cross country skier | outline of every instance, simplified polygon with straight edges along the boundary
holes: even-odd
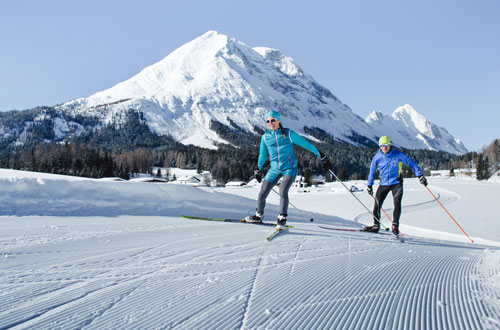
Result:
[[[281,229],[285,228],[289,201],[288,192],[296,177],[298,172],[297,163],[294,152],[293,143],[308,150],[319,157],[326,171],[331,170],[331,165],[326,156],[322,153],[311,143],[299,135],[294,131],[283,127],[280,121],[280,114],[274,110],[270,110],[266,116],[268,129],[263,135],[261,139],[260,150],[258,161],[258,168],[254,173],[255,178],[262,183],[257,203],[256,214],[245,218],[246,222],[258,223],[262,222],[263,218],[266,199],[272,189],[278,182],[283,177],[280,187],[280,213],[277,220],[277,229]],[[262,182],[262,168],[268,157],[270,158],[270,167]]]
[[[378,170],[380,174],[380,184],[375,196],[375,203],[373,211],[374,225],[366,227],[362,230],[370,232],[378,232],[380,227],[379,221],[381,208],[384,201],[390,191],[392,192],[394,204],[393,221],[392,231],[395,235],[399,235],[399,220],[401,212],[401,204],[403,193],[403,179],[401,173],[402,163],[410,166],[415,174],[419,179],[421,184],[427,186],[427,181],[418,165],[409,157],[402,152],[392,148],[390,140],[387,136],[382,136],[379,140],[380,149],[375,155],[372,160],[367,185],[367,192],[373,196],[373,185],[376,172]]]

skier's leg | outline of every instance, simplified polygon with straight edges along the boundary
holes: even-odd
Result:
[[[393,223],[394,225],[399,226],[399,221],[401,213],[401,208],[403,193],[403,185],[404,184],[400,183],[392,187],[393,200],[394,202]]]
[[[264,213],[264,209],[266,204],[266,200],[273,187],[276,185],[279,180],[281,176],[280,174],[273,182],[271,182],[266,179],[265,178],[262,182],[261,189],[258,196],[257,209],[257,213],[261,214],[262,216]]]
[[[293,177],[289,175],[285,175],[280,185],[280,214],[285,215],[286,217],[288,208],[289,202],[288,192],[294,181]]]
[[[380,185],[377,190],[375,197],[375,202],[373,210],[373,213],[374,225],[378,225],[380,228],[380,222],[379,224],[381,214],[380,212],[384,201],[388,194],[390,190],[390,186],[386,186]]]

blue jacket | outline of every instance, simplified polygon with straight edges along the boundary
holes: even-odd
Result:
[[[260,151],[258,161],[258,168],[261,170],[269,155],[271,168],[270,169],[264,178],[268,181],[273,182],[279,174],[289,175],[295,178],[297,174],[297,161],[294,154],[293,143],[308,150],[320,157],[320,153],[315,146],[292,130],[284,128],[284,132],[286,136],[285,138],[281,129],[274,130],[267,130],[261,138]]]
[[[403,163],[411,167],[417,177],[418,176],[422,175],[422,171],[412,159],[400,151],[396,150],[391,147],[390,151],[385,155],[382,150],[378,151],[373,158],[371,163],[367,186],[373,186],[375,176],[377,169],[380,173],[380,185],[394,185],[400,183],[401,168]]]

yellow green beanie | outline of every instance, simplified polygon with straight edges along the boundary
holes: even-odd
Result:
[[[379,145],[390,144],[391,144],[391,143],[390,139],[386,136],[381,136],[379,140]]]

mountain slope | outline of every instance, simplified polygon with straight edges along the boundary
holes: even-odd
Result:
[[[193,144],[205,147],[215,147],[217,143],[225,143],[210,127],[210,121],[216,121],[231,127],[231,121],[248,132],[255,133],[255,126],[265,130],[264,116],[269,109],[276,109],[282,113],[284,125],[305,134],[304,127],[318,127],[340,140],[356,143],[352,138],[353,133],[363,136],[370,132],[369,127],[362,118],[355,114],[332,94],[296,65],[291,58],[284,56],[277,50],[261,47],[253,48],[225,35],[210,31],[176,50],[159,62],[146,68],[130,79],[89,97],[68,102],[59,108],[80,114],[97,116],[107,123],[117,119],[123,111],[132,108],[143,112],[148,124],[157,134],[169,134],[184,144]],[[371,141],[376,138],[371,132],[367,137]]]
[[[426,149],[444,151],[456,154],[462,154],[467,152],[467,150],[461,141],[453,137],[447,130],[428,121],[424,116],[419,114],[411,105],[407,104],[397,108],[390,116],[386,116],[379,112],[373,112],[366,118],[366,122],[371,125],[377,136],[387,135],[395,145],[410,149]]]
[[[400,108],[390,117],[374,112],[365,121],[334,95],[293,62],[292,58],[282,55],[278,50],[264,47],[252,48],[233,38],[214,31],[210,31],[174,51],[160,61],[148,67],[129,79],[87,98],[76,99],[49,109],[39,109],[21,116],[22,122],[12,123],[14,115],[0,116],[0,132],[4,137],[2,146],[7,147],[29,145],[31,141],[70,141],[77,136],[90,135],[104,127],[119,130],[130,120],[132,111],[153,133],[163,137],[167,136],[183,144],[215,149],[221,144],[240,145],[256,139],[266,128],[264,117],[270,108],[281,112],[283,125],[293,129],[311,139],[330,142],[334,140],[343,141],[359,146],[375,148],[379,135],[389,135],[398,146],[415,149],[419,148],[446,151],[456,154],[464,153],[468,150],[444,129],[432,124],[408,105]]]

